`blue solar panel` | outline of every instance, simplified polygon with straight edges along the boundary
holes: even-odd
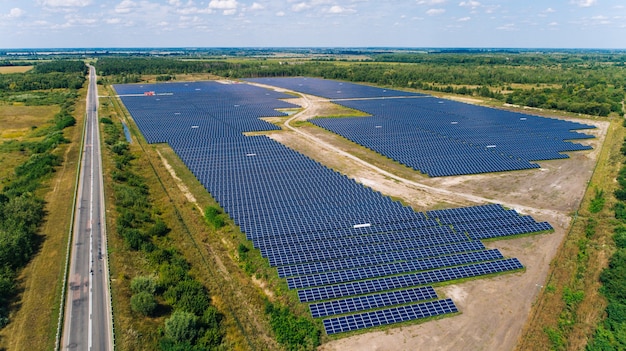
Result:
[[[309,307],[313,318],[327,317],[329,316],[356,312],[383,307],[411,303],[419,301],[423,301],[438,298],[435,291],[431,286],[415,288],[382,293],[378,294],[362,296],[311,304]]]
[[[438,316],[440,315],[459,312],[451,299],[445,299],[432,301],[411,305],[402,306],[362,313],[331,318],[323,320],[324,327],[328,335],[379,326]]]
[[[451,267],[429,271],[411,274],[394,276],[363,281],[346,283],[335,285],[312,288],[298,291],[298,295],[301,302],[309,302],[339,298],[346,296],[356,295],[429,284],[478,276],[520,269],[523,267],[517,259],[505,259],[501,260],[479,263],[456,267]]]

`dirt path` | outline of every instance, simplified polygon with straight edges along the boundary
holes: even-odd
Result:
[[[330,104],[329,100],[301,94],[301,98],[289,100],[303,107],[302,111],[288,118],[284,124],[289,132],[273,133],[271,137],[345,174],[363,184],[392,197],[400,199],[417,209],[423,209],[490,203],[500,203],[521,213],[531,215],[537,220],[550,222],[555,229],[555,233],[491,242],[486,246],[499,249],[506,257],[517,257],[526,268],[524,272],[471,281],[437,288],[439,295],[452,297],[462,314],[411,326],[391,327],[384,330],[355,335],[326,343],[320,349],[325,351],[362,350],[510,350],[515,347],[532,305],[544,285],[550,264],[571,224],[572,215],[578,208],[588,184],[608,129],[608,122],[586,120],[582,122],[595,125],[596,129],[583,131],[597,138],[578,142],[591,145],[593,150],[569,153],[569,159],[540,162],[541,169],[480,175],[434,178],[418,176],[409,179],[381,168],[344,150],[351,148],[344,141],[313,128],[292,127],[292,123],[324,115]]]

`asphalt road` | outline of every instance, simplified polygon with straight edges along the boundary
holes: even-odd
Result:
[[[65,317],[61,350],[113,350],[112,323],[108,278],[104,216],[103,187],[97,110],[98,100],[95,69],[89,65],[89,85],[87,97],[86,121],[84,134],[85,138],[79,180],[68,280]]]

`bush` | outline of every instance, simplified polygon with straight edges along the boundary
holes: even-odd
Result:
[[[171,304],[180,310],[192,313],[197,316],[201,316],[207,309],[210,305],[210,298],[206,289],[201,283],[195,280],[183,280],[176,285],[169,288],[163,295],[167,302]]]
[[[298,317],[291,313],[287,307],[276,307],[270,302],[266,302],[266,313],[270,318],[270,324],[278,342],[285,346],[287,350],[311,350],[316,348],[320,342],[320,331],[311,320],[304,317]]]
[[[157,286],[157,282],[155,277],[151,276],[136,276],[131,282],[131,291],[135,294],[142,292],[146,292],[150,294],[155,294]]]
[[[197,325],[198,317],[197,317],[191,313],[183,311],[175,311],[165,322],[164,333],[165,331],[165,337],[176,343],[182,343],[186,342],[193,343],[198,334]]]
[[[131,306],[132,311],[139,313],[145,316],[151,315],[157,307],[157,303],[154,297],[151,293],[143,291],[136,294],[132,296],[130,300]]]
[[[205,210],[205,220],[206,220],[208,224],[212,225],[214,229],[218,229],[223,227],[225,225],[225,221],[222,215],[222,212],[220,208],[215,206],[207,206]]]

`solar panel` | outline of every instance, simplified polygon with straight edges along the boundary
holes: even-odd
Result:
[[[459,311],[451,299],[445,299],[416,304],[389,308],[374,311],[331,318],[323,320],[324,327],[328,335],[345,332],[403,322],[407,321],[439,316],[445,314],[456,313]]]
[[[417,302],[438,298],[435,291],[431,286],[423,287],[387,292],[378,294],[354,297],[343,299],[311,304],[309,307],[313,318],[318,318],[350,313],[383,307]]]

